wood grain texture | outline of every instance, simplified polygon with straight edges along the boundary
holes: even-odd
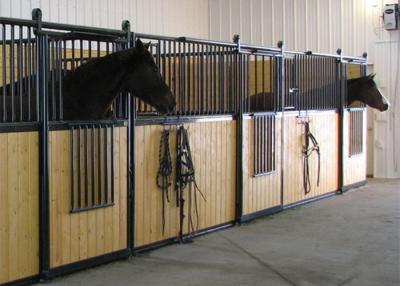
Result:
[[[234,121],[209,122],[185,124],[188,129],[190,145],[195,168],[197,185],[206,198],[205,202],[199,194],[197,198],[199,215],[198,228],[202,229],[214,226],[234,220],[235,214],[235,192],[236,130]],[[175,192],[171,186],[169,190],[170,202],[165,202],[165,233],[162,232],[162,191],[156,187],[156,178],[159,162],[159,146],[162,126],[149,125],[135,127],[135,152],[136,156],[135,167],[136,172],[135,193],[135,247],[139,247],[169,238],[176,237],[179,231],[179,210],[176,206],[175,199]],[[176,127],[173,126],[170,133],[170,148],[172,156],[174,173],[176,160]],[[184,227],[184,232],[188,233],[188,222],[185,218]],[[195,224],[197,220],[192,206],[192,213]],[[172,176],[172,186],[174,185],[175,172]],[[188,202],[184,213],[188,214]],[[185,189],[185,197],[187,198],[189,192]]]
[[[39,270],[39,217],[38,213],[39,185],[38,163],[39,155],[38,141],[39,139],[38,132],[21,132],[19,133],[4,133],[0,134],[0,284],[24,278],[38,274]]]
[[[254,128],[253,119],[246,119],[243,123],[243,215],[249,214],[276,206],[280,205],[281,197],[281,185],[280,181],[281,173],[281,134],[281,121],[280,117],[276,117],[275,128],[275,171],[267,175],[255,177],[253,175],[253,168]]]
[[[345,111],[344,116],[344,125],[343,150],[343,161],[344,175],[343,182],[345,186],[351,184],[356,183],[362,181],[366,179],[366,166],[367,162],[366,157],[366,140],[367,129],[366,120],[366,111],[363,112],[363,142],[362,153],[351,156],[349,156],[349,140],[350,136],[349,131],[350,124],[349,121],[350,115],[349,111]]]
[[[284,173],[284,205],[290,204],[307,199],[330,192],[338,190],[338,114],[328,111],[310,115],[310,130],[318,142],[320,147],[321,159],[320,183],[317,187],[317,177],[318,159],[315,151],[309,159],[311,188],[310,192],[306,195],[303,186],[303,165],[302,150],[304,142],[304,125],[300,123],[302,121],[294,115],[290,115],[285,118],[285,150]]]
[[[70,131],[51,131],[49,135],[49,160],[50,180],[49,184],[50,192],[50,264],[52,268],[83,260],[127,248],[127,131],[126,127],[114,127],[114,185],[115,205],[105,208],[70,214],[70,193],[71,189],[70,168]],[[97,179],[94,184],[97,188]]]

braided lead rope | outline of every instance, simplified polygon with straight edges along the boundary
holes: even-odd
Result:
[[[305,123],[304,121],[305,129],[305,137],[306,143],[303,147],[303,152],[302,150],[303,158],[303,187],[306,195],[307,194],[311,191],[311,184],[309,170],[309,159],[313,152],[316,151],[318,158],[317,184],[317,186],[319,186],[320,178],[320,148],[318,142],[315,137],[311,132],[309,129],[309,123],[307,120]],[[308,143],[310,139],[313,145],[311,148],[308,148]]]
[[[159,154],[159,168],[157,174],[156,182],[158,187],[162,192],[162,230],[164,235],[165,227],[165,198],[169,203],[169,187],[171,186],[172,164],[169,143],[169,131],[164,129],[161,134]]]

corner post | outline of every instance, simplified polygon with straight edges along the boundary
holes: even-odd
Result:
[[[280,96],[280,104],[277,109],[281,111],[281,132],[280,136],[281,136],[280,144],[281,144],[280,148],[281,152],[280,153],[281,159],[280,189],[280,200],[282,208],[284,204],[284,186],[285,154],[285,134],[284,130],[285,124],[285,118],[284,114],[285,110],[285,74],[284,63],[285,59],[284,50],[284,45],[283,41],[278,41],[277,46],[280,50],[277,61],[278,61],[278,70],[276,74],[276,79],[278,87],[278,99]]]
[[[134,207],[135,187],[134,170],[135,158],[134,153],[135,147],[134,143],[135,135],[134,137],[135,117],[136,117],[135,110],[135,101],[131,93],[127,93],[127,118],[128,122],[127,135],[127,152],[128,156],[127,165],[127,248],[132,256],[134,249],[134,230],[135,218]],[[129,20],[124,20],[121,25],[122,29],[126,34],[126,39],[127,43],[126,48],[128,49],[133,47],[132,38],[131,25]]]
[[[236,223],[241,223],[241,219],[243,215],[243,85],[243,68],[241,50],[241,44],[240,35],[234,34],[233,41],[236,45],[236,59],[237,83],[235,88],[236,90],[235,96],[237,101],[237,104],[235,112],[236,114],[236,188],[235,219]]]
[[[46,34],[42,32],[42,11],[37,8],[32,10],[32,20],[36,21],[37,25],[34,31],[36,35],[37,46],[36,55],[37,62],[36,73],[36,88],[38,113],[39,129],[39,274],[41,280],[47,280],[48,278],[50,267],[50,243],[49,202],[48,166],[48,126],[47,77],[46,79],[48,63],[48,38]]]
[[[346,90],[345,83],[346,85],[345,78],[345,70],[343,60],[342,51],[339,47],[336,52],[339,56],[337,62],[337,81],[339,84],[339,98],[338,102],[339,122],[339,143],[338,141],[339,146],[338,150],[339,155],[338,182],[339,186],[338,191],[339,194],[343,194],[344,178],[344,157],[343,159],[344,153],[343,149],[344,135],[344,114],[345,96]]]

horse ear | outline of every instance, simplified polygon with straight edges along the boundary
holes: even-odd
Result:
[[[145,43],[144,46],[144,47],[147,51],[151,45],[151,40],[149,43]]]
[[[372,73],[367,76],[367,77],[369,80],[373,80],[376,74],[377,73]]]
[[[136,40],[135,48],[139,51],[144,51],[145,49],[145,48],[141,40],[139,39]]]

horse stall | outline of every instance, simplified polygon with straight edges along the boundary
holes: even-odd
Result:
[[[135,150],[135,194],[134,247],[138,252],[173,241],[190,239],[192,235],[232,225],[235,220],[236,184],[236,131],[234,89],[233,83],[235,68],[235,44],[155,36],[140,34],[135,35],[144,42],[152,41],[151,50],[162,76],[176,98],[176,110],[165,117],[158,115],[151,107],[140,101],[136,101]],[[178,154],[177,131],[183,127],[187,132],[193,164],[194,181],[186,187],[182,205],[179,198],[177,167]],[[163,145],[166,144],[171,157],[170,162],[171,173],[165,179],[165,185],[163,187],[160,176]],[[160,142],[163,132],[168,132],[167,141]]]
[[[307,52],[294,52],[243,45],[240,50],[243,54],[243,137],[242,210],[240,221],[244,222],[291,207],[335,194],[346,189],[349,184],[365,182],[365,146],[365,119],[364,107],[347,108],[347,88],[347,80],[365,75],[366,58],[343,58],[340,54],[330,55]],[[356,156],[349,156],[350,152],[358,152]]]
[[[365,182],[365,105],[347,106],[347,79],[365,75],[366,57],[361,58],[284,50],[281,42],[277,48],[260,47],[241,43],[239,36],[228,42],[150,35],[131,32],[129,22],[124,21],[122,30],[116,30],[43,22],[40,10],[34,9],[32,21],[0,17],[0,284],[15,285],[31,283],[110,261],[174,242],[187,242],[200,235],[334,194]],[[119,89],[107,106],[107,116],[87,120],[90,108],[103,100],[104,93],[99,92],[92,101],[80,104],[82,119],[71,119],[68,114],[66,78],[113,54],[138,50],[138,44],[143,42],[150,59],[143,73],[156,75],[153,79],[168,87],[175,99],[175,109],[161,115],[158,104],[126,87]],[[86,80],[76,82],[74,92],[85,98]],[[113,85],[114,81],[98,76],[91,85]]]
[[[347,107],[344,111],[343,118],[343,185],[343,189],[346,190],[366,184],[367,155],[366,154],[367,150],[366,145],[367,140],[366,138],[367,132],[366,109],[366,105],[360,102],[356,102],[350,105],[346,103]],[[357,78],[366,74],[366,66],[353,63],[345,63],[343,67],[343,73],[347,75],[347,79]]]
[[[85,122],[63,120],[61,77],[94,57],[103,56],[127,45],[127,41],[121,41],[119,36],[127,34],[122,31],[100,31],[41,22],[40,17],[33,21],[1,18],[0,51],[0,98],[1,127],[0,142],[1,173],[0,186],[0,283],[26,283],[37,280],[39,274],[45,278],[112,259],[129,256],[127,223],[128,213],[128,151],[129,125],[127,113],[122,107],[122,99],[118,98],[114,104],[114,114],[117,119]]]

